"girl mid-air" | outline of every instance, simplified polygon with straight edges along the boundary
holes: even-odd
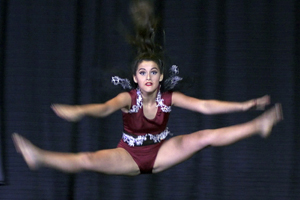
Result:
[[[229,102],[214,100],[203,100],[187,96],[177,91],[167,90],[163,91],[164,68],[162,57],[155,50],[154,39],[155,21],[151,18],[152,10],[146,2],[139,2],[132,7],[134,21],[140,13],[147,14],[140,26],[135,20],[136,30],[144,29],[143,40],[136,39],[134,44],[138,47],[138,53],[133,65],[132,77],[137,87],[127,92],[123,92],[105,103],[82,105],[66,105],[56,104],[52,105],[53,111],[60,117],[69,121],[79,121],[83,116],[105,117],[118,110],[122,110],[123,120],[123,130],[122,137],[117,147],[113,149],[101,150],[95,152],[63,153],[48,151],[39,148],[23,137],[15,133],[13,137],[17,151],[22,154],[26,162],[31,169],[37,169],[41,167],[50,167],[61,171],[73,173],[88,170],[107,174],[120,175],[137,175],[143,173],[158,173],[184,161],[200,150],[208,146],[223,146],[232,144],[242,139],[258,134],[265,138],[270,134],[272,127],[282,119],[281,105],[277,104],[272,108],[253,120],[242,124],[217,129],[203,130],[166,139],[169,132],[167,124],[172,105],[173,106],[205,114],[215,114],[246,111],[255,108],[263,108],[271,102],[268,96],[242,102]],[[150,46],[147,38],[151,41]],[[139,32],[136,38],[140,37]]]

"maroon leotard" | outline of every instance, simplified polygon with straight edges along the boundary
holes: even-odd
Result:
[[[129,92],[132,100],[130,112],[127,113],[123,112],[123,120],[124,132],[133,135],[145,135],[149,133],[155,135],[160,133],[166,130],[171,109],[172,91],[165,92],[160,95],[160,91],[158,94],[157,103],[158,107],[156,115],[154,119],[149,119],[144,116],[143,111],[142,101],[140,93],[138,89],[134,89]],[[164,140],[158,143],[153,144],[144,146],[131,146],[126,143],[122,138],[118,145],[118,146],[127,150],[139,167],[141,173],[152,173],[153,166],[159,149],[162,144]]]

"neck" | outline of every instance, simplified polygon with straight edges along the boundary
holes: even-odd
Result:
[[[141,91],[142,99],[143,99],[143,103],[144,105],[147,104],[151,104],[156,103],[156,99],[158,91],[158,89],[157,89],[151,93],[146,93]]]

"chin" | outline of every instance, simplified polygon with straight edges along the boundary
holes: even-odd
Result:
[[[157,89],[157,87],[153,86],[147,86],[139,89],[141,89],[141,90],[148,93],[152,93],[156,91]]]

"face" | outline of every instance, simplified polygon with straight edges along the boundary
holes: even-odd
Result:
[[[151,61],[143,61],[138,65],[136,73],[133,77],[135,84],[136,82],[141,90],[141,91],[145,92],[149,92],[149,93],[154,91],[158,88],[159,84],[159,82],[163,80],[163,74],[161,74],[161,73],[158,66],[155,62]]]

